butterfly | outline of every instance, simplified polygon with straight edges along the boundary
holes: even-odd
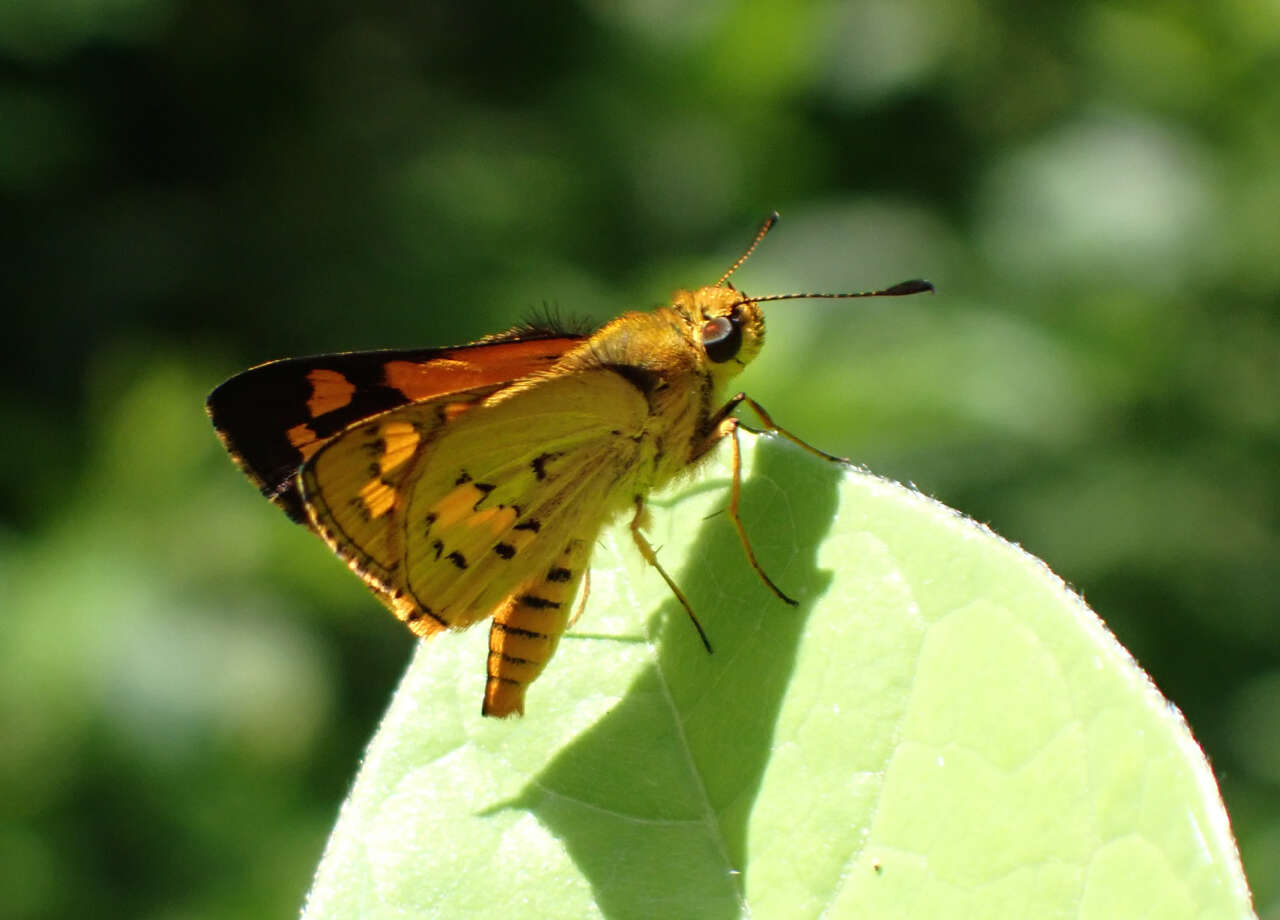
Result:
[[[675,292],[670,304],[649,312],[627,312],[588,335],[529,325],[458,347],[329,354],[269,362],[236,375],[215,389],[206,402],[211,421],[231,456],[268,499],[323,539],[414,634],[424,638],[491,618],[483,715],[503,717],[523,713],[526,688],[540,675],[570,621],[570,607],[587,574],[591,550],[603,526],[630,511],[630,532],[642,557],[657,570],[688,613],[708,652],[712,647],[691,606],[644,535],[646,496],[699,465],[726,436],[732,440],[734,472],[729,510],[750,564],[779,599],[795,604],[760,568],[739,516],[740,458],[735,410],[744,403],[773,431],[828,459],[834,459],[778,427],[763,408],[743,392],[728,396],[730,381],[760,352],[764,339],[763,302],[806,297],[898,296],[933,290],[918,279],[880,290],[846,294],[784,294],[750,298],[728,282],[778,219],[776,212],[768,218],[744,253],[713,285]]]

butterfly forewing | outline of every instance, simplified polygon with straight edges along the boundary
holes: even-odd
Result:
[[[303,502],[295,487],[299,467],[326,443],[350,427],[390,409],[480,387],[504,385],[549,367],[581,339],[575,336],[536,332],[532,338],[516,341],[495,340],[456,348],[350,352],[274,361],[248,370],[221,384],[207,399],[207,409],[219,434],[234,459],[267,497],[281,506],[295,521],[308,522]]]

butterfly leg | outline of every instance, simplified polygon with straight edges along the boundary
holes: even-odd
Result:
[[[647,563],[656,569],[687,613],[696,629],[708,653],[712,653],[712,647],[704,630],[685,595],[659,562],[654,549],[641,531],[646,519],[646,508],[642,497],[637,496],[635,500],[636,512],[629,526],[634,541],[641,555]]]
[[[706,449],[710,448],[717,441],[727,433],[720,428],[731,416],[734,410],[743,403],[749,406],[763,424],[764,430],[780,435],[810,453],[828,461],[842,464],[849,463],[849,459],[830,454],[810,444],[777,424],[762,406],[743,392],[739,392],[729,399],[713,418],[713,436]]]
[[[731,418],[726,420],[729,424],[732,449],[732,474],[729,514],[737,532],[749,563],[764,583],[779,599],[792,606],[797,606],[798,602],[780,589],[759,564],[739,513],[741,486],[741,451],[738,432],[739,426],[737,419]]]
[[[588,567],[584,572],[582,585],[582,590],[579,596],[575,611],[570,618],[566,628],[570,629],[574,626],[585,610],[590,591],[590,570]]]
[[[831,462],[844,463],[849,461],[829,454],[811,445],[777,425],[762,406],[742,392],[738,392],[713,417],[714,426],[709,437],[695,457],[702,456],[724,437],[730,437],[732,448],[732,475],[729,513],[750,565],[765,584],[779,599],[794,607],[799,603],[780,589],[759,564],[739,512],[741,489],[741,451],[738,432],[741,422],[731,414],[744,401],[758,416],[766,429],[781,435],[807,451]]]
[[[526,686],[539,676],[554,653],[568,622],[570,602],[585,573],[589,554],[589,541],[573,540],[544,576],[525,583],[502,604],[494,615],[489,637],[488,674],[482,711],[483,715],[502,717],[523,713]]]

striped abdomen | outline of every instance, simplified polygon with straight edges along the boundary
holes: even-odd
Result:
[[[503,717],[523,712],[525,689],[541,672],[554,653],[568,622],[573,598],[585,572],[589,554],[589,541],[573,540],[548,571],[522,585],[498,608],[491,625],[489,640],[488,673],[483,708],[483,715]]]

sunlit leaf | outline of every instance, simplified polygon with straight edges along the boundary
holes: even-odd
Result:
[[[1181,718],[1089,609],[1038,561],[946,508],[893,483],[815,460],[786,444],[767,439],[748,449],[742,512],[767,570],[802,602],[793,610],[771,596],[747,566],[727,516],[727,453],[668,501],[657,501],[651,535],[693,602],[716,647],[709,657],[656,573],[644,569],[621,528],[607,533],[598,551],[587,612],[529,696],[527,717],[502,723],[479,716],[486,638],[482,628],[423,644],[377,734],[319,868],[306,917],[688,917],[1250,917],[1249,896],[1212,774]]]

